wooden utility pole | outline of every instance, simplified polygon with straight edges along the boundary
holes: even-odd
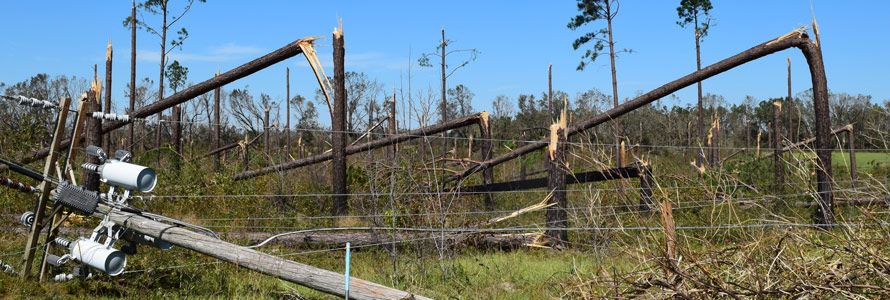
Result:
[[[214,148],[216,149],[220,148],[221,132],[221,117],[220,113],[221,97],[221,88],[217,86],[214,90],[214,111],[213,132],[214,130],[213,138]],[[220,154],[215,152],[214,157],[214,169],[217,171],[221,171]],[[214,78],[219,76],[218,70]]]
[[[545,235],[550,239],[552,248],[561,248],[568,240],[567,230],[557,228],[566,228],[568,223],[567,206],[567,197],[565,177],[568,173],[565,162],[567,146],[567,137],[565,134],[565,120],[561,119],[550,127],[550,141],[548,149],[549,172],[548,189],[552,192],[548,203],[555,203],[555,205],[548,207],[545,212],[546,216],[546,225],[547,229]]]
[[[782,152],[782,131],[781,118],[782,102],[777,100],[773,104],[774,113],[772,139],[773,137],[774,152],[775,152],[773,161],[774,167],[775,185],[776,183],[775,190],[778,196],[784,193],[785,184],[784,179],[784,165]]]
[[[347,142],[346,137],[346,104],[347,92],[345,88],[345,52],[344,37],[341,24],[333,32],[334,93],[332,132],[333,139],[332,144],[332,151],[333,157],[331,166],[332,182],[332,215],[336,216],[345,215],[348,210],[348,205],[346,173],[347,166],[346,147]]]
[[[291,137],[291,109],[290,105],[291,101],[290,92],[289,67],[286,70],[286,126],[285,131],[286,139],[285,152],[287,153],[286,157],[290,157]]]
[[[106,54],[105,79],[104,111],[106,114],[111,112],[112,94],[112,70],[113,50],[110,38],[107,45]],[[111,140],[111,132],[104,133],[103,140],[104,150],[109,151],[109,153],[114,153],[113,144]]]
[[[130,68],[130,98],[128,114],[132,114],[135,110],[136,90],[136,34],[137,30],[136,17],[136,2],[133,0],[131,12],[131,45]],[[135,148],[134,124],[130,122],[129,127],[128,145],[131,150],[134,146]]]
[[[38,242],[40,233],[44,226],[43,222],[51,190],[50,183],[48,178],[53,172],[59,156],[59,146],[65,131],[68,110],[71,100],[67,97],[61,99],[59,112],[48,157],[43,170],[43,179],[37,188],[41,191],[36,205],[34,209],[35,215],[34,221],[31,227],[24,251],[22,270],[21,274],[22,278],[26,278],[30,276],[36,249],[40,247]]]
[[[339,273],[322,269],[288,260],[236,245],[199,233],[193,232],[181,227],[158,222],[138,215],[116,210],[100,204],[98,211],[94,216],[103,217],[107,214],[111,221],[126,228],[217,259],[235,264],[253,271],[268,275],[326,293],[341,296],[345,295],[345,276]],[[419,295],[416,295],[350,276],[349,295],[351,299],[430,299]]]

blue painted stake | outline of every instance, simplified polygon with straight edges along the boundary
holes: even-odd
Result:
[[[345,271],[345,299],[349,300],[349,289],[350,283],[349,285],[350,277],[350,254],[351,256],[350,248],[350,244],[348,241],[346,244]]]

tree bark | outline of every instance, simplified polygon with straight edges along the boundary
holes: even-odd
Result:
[[[551,246],[555,248],[562,248],[568,240],[568,231],[554,228],[568,228],[567,200],[566,183],[565,177],[569,173],[565,165],[566,152],[566,141],[565,128],[557,124],[551,125],[551,141],[548,159],[550,163],[548,175],[548,188],[551,192],[551,196],[548,202],[556,204],[545,209],[546,223],[548,230],[544,232],[551,242]]]
[[[782,105],[782,101],[777,101],[773,103],[774,116],[772,129],[773,131],[772,135],[774,148],[773,165],[774,169],[775,185],[774,190],[777,195],[783,195],[785,186],[784,173],[784,167],[782,146],[783,135],[781,131],[782,127],[781,123]]]
[[[163,23],[161,30],[161,50],[159,79],[158,102],[162,101],[164,98],[164,82],[165,78],[164,75],[166,59],[166,44],[167,22],[167,1],[161,1],[162,5]],[[158,114],[158,123],[156,135],[156,149],[160,149],[162,145],[163,121],[163,109]],[[160,167],[160,152],[157,152],[157,163]]]
[[[94,145],[97,146],[102,146],[102,134],[101,127],[103,122],[99,119],[88,117],[94,112],[101,112],[101,106],[98,93],[94,88],[88,92],[87,102],[84,106],[86,119],[84,124],[85,138],[84,146]],[[100,175],[94,172],[85,172],[81,180],[82,186],[88,190],[95,191],[99,191]],[[96,164],[100,164],[98,157],[86,155],[85,162]],[[100,84],[96,81],[96,85]]]
[[[345,73],[345,48],[342,27],[338,27],[333,34],[334,86],[334,95],[332,129],[332,134],[333,138],[332,145],[332,163],[331,167],[332,181],[332,209],[331,214],[335,216],[345,215],[348,210],[348,191],[346,179],[347,175],[346,138],[346,104]]]
[[[107,46],[106,56],[105,77],[105,94],[104,113],[111,113],[112,93],[112,70],[113,50],[112,45],[110,39]],[[110,153],[113,153],[114,149],[110,136],[112,132],[109,132],[104,134],[103,141],[104,149]]]
[[[611,78],[613,102],[614,107],[619,107],[619,98],[617,84],[617,70],[616,66],[612,26],[613,16],[611,9],[611,0],[604,1],[605,2],[609,49],[611,70]],[[616,167],[622,167],[624,163],[620,148],[620,143],[623,136],[623,129],[620,120],[614,120],[612,121],[614,132],[614,138]]]
[[[492,148],[492,139],[489,114],[484,112],[481,115],[481,121],[479,124],[481,140],[480,142],[481,148],[481,160],[485,161],[491,158]],[[493,196],[490,192],[489,193],[484,194],[484,204],[486,209],[493,210],[495,209],[495,204]],[[483,170],[483,183],[487,185],[494,183],[494,175],[492,169]]]
[[[291,100],[290,93],[290,89],[289,68],[286,68],[286,126],[285,130],[286,140],[285,151],[287,155],[284,156],[288,158],[291,152],[290,149],[292,141],[291,140],[291,109],[290,104]]]

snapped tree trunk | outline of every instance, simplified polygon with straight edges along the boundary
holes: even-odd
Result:
[[[332,209],[331,214],[335,216],[345,215],[348,210],[348,204],[346,174],[347,168],[346,145],[346,103],[345,74],[345,48],[342,27],[338,27],[333,33],[334,71],[334,95],[332,129],[332,151],[333,157],[331,166],[332,182]]]

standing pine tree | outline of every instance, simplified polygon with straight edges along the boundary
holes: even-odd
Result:
[[[701,68],[700,47],[701,39],[707,35],[710,25],[710,11],[713,7],[710,0],[681,0],[680,4],[677,8],[677,12],[680,19],[677,24],[685,29],[687,25],[692,25],[694,29],[696,57],[696,69],[698,72]],[[697,131],[701,142],[705,141],[704,121],[702,97],[702,85],[699,81],[697,84]],[[700,166],[705,162],[704,151],[699,151],[698,158],[698,165]]]

